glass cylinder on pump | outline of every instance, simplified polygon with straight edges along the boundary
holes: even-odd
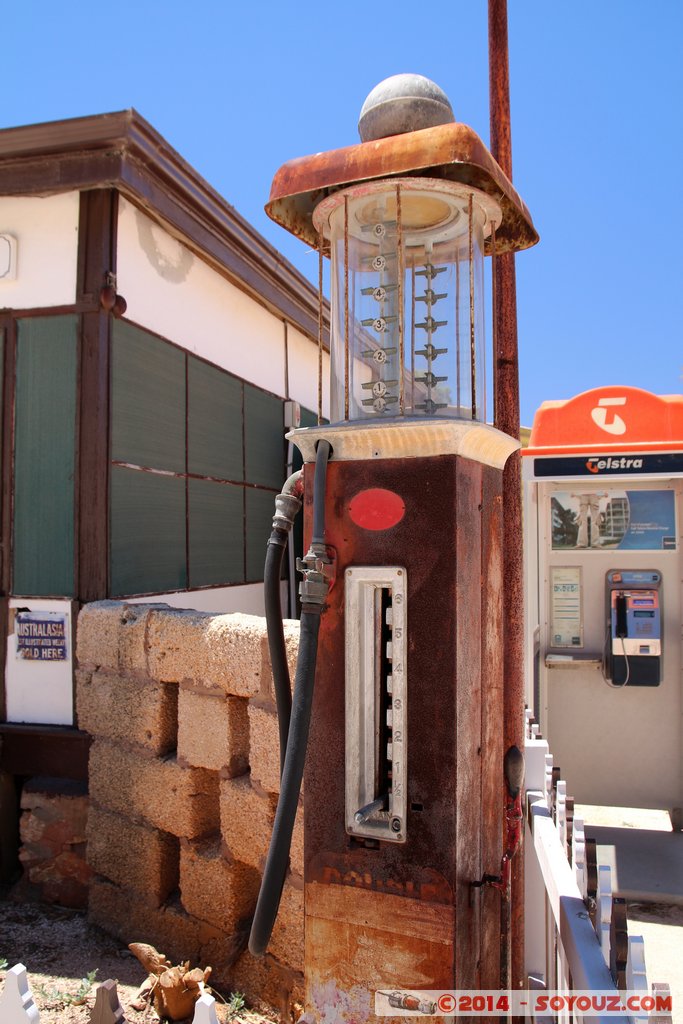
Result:
[[[313,217],[316,228],[329,241],[331,260],[331,422],[436,417],[486,420],[484,289],[484,245],[501,219],[498,204],[483,192],[442,179],[401,178],[361,184],[335,193],[318,204]]]

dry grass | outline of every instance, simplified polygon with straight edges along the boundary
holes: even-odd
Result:
[[[35,903],[19,903],[0,898],[0,964],[5,960],[7,969],[20,962],[26,966],[34,1001],[40,1013],[40,1024],[89,1024],[94,1003],[97,984],[111,978],[117,981],[119,998],[127,1024],[158,1024],[159,1018],[149,1006],[138,1012],[131,1005],[146,976],[139,963],[120,942],[88,923],[83,913]],[[217,1000],[217,1015],[221,1023],[274,1024],[262,1016],[245,1009],[234,1010],[240,999],[231,1000],[231,993],[213,993]],[[0,989],[4,981],[6,970],[0,970]]]

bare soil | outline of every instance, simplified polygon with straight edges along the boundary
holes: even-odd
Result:
[[[139,1011],[131,1006],[147,976],[140,964],[118,940],[88,923],[84,913],[42,904],[13,902],[0,896],[0,963],[7,960],[6,969],[22,963],[27,968],[30,989],[40,1014],[40,1024],[89,1024],[98,984],[109,979],[115,980],[127,1024],[158,1024],[159,1018],[150,1005]],[[217,1015],[221,1024],[273,1024],[268,1019],[245,1008],[237,1011],[229,1002],[231,994],[212,991],[217,1001]],[[6,970],[0,969],[0,991],[3,986]]]

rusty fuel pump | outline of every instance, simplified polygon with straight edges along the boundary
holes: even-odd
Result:
[[[400,75],[379,84],[362,107],[358,145],[291,161],[277,171],[266,210],[272,218],[331,260],[331,424],[302,430],[289,434],[303,454],[306,558],[302,560],[302,644],[290,720],[289,687],[280,685],[283,788],[250,941],[252,953],[264,953],[277,910],[305,760],[305,980],[307,1011],[312,1018],[372,1019],[376,990],[501,988],[507,951],[501,950],[501,899],[509,899],[509,862],[517,843],[521,782],[519,762],[503,751],[503,636],[502,472],[508,457],[520,444],[486,423],[484,256],[528,248],[538,240],[527,209],[476,133],[454,119],[449,101],[437,86],[420,76]],[[301,481],[293,480],[284,490],[271,541],[276,566],[300,498]],[[276,664],[279,647],[276,598],[270,608]]]

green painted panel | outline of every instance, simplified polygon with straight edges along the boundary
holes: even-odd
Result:
[[[275,510],[275,502],[276,492],[252,488],[246,488],[246,525],[245,529],[246,547],[246,566],[247,582],[262,581],[263,577],[267,543],[272,527],[272,521]]]
[[[245,383],[244,389],[245,469],[245,480],[249,483],[270,487],[279,488],[284,481],[285,468],[285,452],[283,402],[278,398]]]
[[[243,481],[242,410],[242,382],[223,371],[189,355],[188,360],[188,471],[193,474],[237,481]]]
[[[113,327],[112,362],[112,459],[145,467],[185,472],[185,352],[126,322],[115,319]]]
[[[302,406],[300,408],[300,427],[305,428],[316,426],[318,421],[317,414],[311,410],[310,410]]]
[[[150,473],[114,466],[111,470],[110,572],[112,596],[120,597],[128,595],[169,591],[187,588],[186,553],[186,538],[185,479]]]
[[[190,586],[194,587],[243,582],[244,578],[244,555],[243,500],[244,490],[241,486],[191,479],[189,483],[189,550]]]
[[[75,459],[78,316],[24,318],[18,322],[16,382],[14,499],[13,526],[13,593],[30,596],[74,596],[74,483]]]

